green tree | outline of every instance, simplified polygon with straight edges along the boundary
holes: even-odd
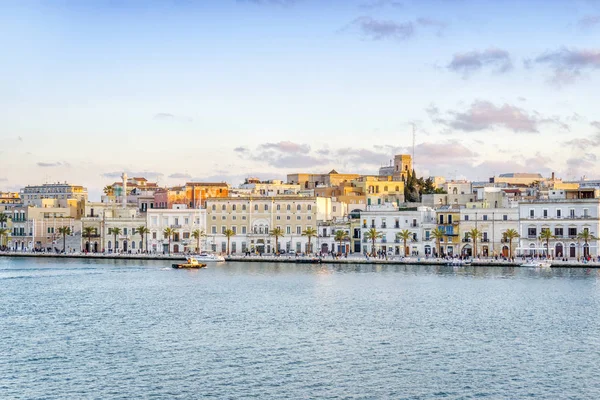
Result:
[[[335,232],[334,239],[334,240],[338,242],[339,244],[339,248],[338,246],[339,251],[337,252],[341,253],[342,243],[344,241],[349,240],[349,236],[347,232],[343,230],[338,230]]]
[[[230,255],[230,240],[233,235],[234,237],[236,233],[232,230],[230,229],[226,229],[224,232],[225,237],[226,235],[227,241],[227,255]]]
[[[436,241],[436,245],[438,253],[437,256],[440,257],[441,255],[441,242],[446,235],[446,231],[443,228],[439,227],[437,229],[432,231],[431,235]]]
[[[473,251],[473,257],[477,257],[478,255],[478,251],[477,242],[482,236],[482,232],[480,231],[476,228],[473,228],[467,232],[467,237],[472,239],[473,241],[473,246],[474,250]]]
[[[206,236],[204,231],[202,230],[197,229],[193,231],[192,232],[192,237],[197,240],[196,252],[200,253],[200,238]]]
[[[507,229],[503,234],[504,239],[509,242],[509,258],[513,257],[512,245],[512,241],[515,239],[519,238],[520,236],[516,230],[514,229]]]
[[[114,245],[113,252],[116,252],[117,250],[117,236],[121,234],[121,228],[115,227],[111,228],[109,228],[108,233],[113,235],[114,237]]]
[[[114,190],[113,186],[109,185],[108,185],[103,188],[103,190],[104,194],[108,196],[113,196],[114,194]]]
[[[367,240],[371,240],[372,246],[372,250],[371,255],[374,256],[376,255],[375,244],[376,240],[383,237],[383,233],[379,231],[378,232],[376,228],[370,228],[364,235],[364,236]]]
[[[0,213],[0,227],[4,227],[4,222],[5,224],[8,220],[8,216],[4,213]]]
[[[577,238],[584,241],[584,256],[588,256],[589,254],[590,253],[586,254],[585,248],[589,249],[588,244],[588,242],[593,240],[597,240],[597,238],[588,231],[590,230],[585,229],[577,235]]]
[[[308,248],[307,252],[310,253],[312,253],[312,249],[311,238],[317,236],[317,230],[311,227],[307,227],[302,233],[302,236],[306,236],[308,239]]]
[[[284,236],[284,232],[281,227],[276,227],[270,231],[269,235],[274,237],[275,239],[275,250],[274,248],[276,254],[279,254],[279,250],[278,241],[279,237],[280,237]]]
[[[90,252],[92,251],[91,236],[95,231],[95,228],[94,228],[90,226],[87,226],[83,228],[84,237],[85,236],[86,236],[88,241],[88,251]]]
[[[163,230],[164,239],[165,238],[169,239],[168,240],[168,254],[171,255],[171,240],[175,232],[173,228],[168,227]]]
[[[412,236],[412,234],[409,230],[405,229],[396,234],[397,238],[401,240],[403,240],[403,253],[405,257],[408,255],[408,251],[407,244],[408,240],[410,240]]]
[[[540,240],[545,242],[546,244],[546,256],[548,257],[550,253],[549,250],[549,244],[550,240],[555,238],[555,237],[552,233],[549,228],[542,228],[539,238]]]
[[[66,253],[66,236],[71,234],[71,228],[67,226],[63,226],[58,228],[58,233],[62,235],[63,237],[63,252]]]
[[[148,236],[147,236],[150,231],[145,225],[142,225],[136,228],[137,232],[142,238],[143,240],[145,237],[145,245],[146,253],[148,253]]]

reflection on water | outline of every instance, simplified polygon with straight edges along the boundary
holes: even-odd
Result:
[[[203,270],[172,270],[168,261],[13,259],[0,257],[0,391],[3,398],[129,398],[133,397],[182,398],[399,398],[422,399],[449,398],[600,398],[600,382],[595,375],[600,363],[600,297],[598,269],[542,269],[391,265],[232,263],[212,265]]]

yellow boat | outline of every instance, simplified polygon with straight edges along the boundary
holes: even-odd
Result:
[[[198,262],[195,258],[191,257],[190,256],[185,263],[177,264],[172,264],[172,268],[179,269],[197,269],[204,268],[208,265],[203,263]]]

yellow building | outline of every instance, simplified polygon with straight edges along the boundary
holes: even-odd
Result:
[[[367,206],[388,203],[400,203],[404,202],[404,182],[402,181],[394,180],[390,177],[364,176],[351,182],[366,198],[366,202]]]

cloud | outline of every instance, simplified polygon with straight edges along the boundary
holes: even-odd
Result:
[[[191,179],[192,177],[192,176],[186,173],[173,173],[168,176],[169,179]]]
[[[405,40],[413,36],[414,32],[414,24],[411,22],[400,23],[389,20],[377,20],[366,16],[362,16],[351,22],[350,25],[356,27],[364,37],[374,40],[390,39]]]
[[[564,143],[565,146],[569,146],[579,151],[579,150],[583,151],[596,147],[600,146],[600,121],[593,121],[589,124],[593,127],[599,131],[587,138],[575,138],[565,142]]]
[[[526,65],[539,64],[548,66],[553,70],[553,75],[550,79],[551,83],[559,85],[571,84],[581,77],[583,71],[590,70],[600,69],[600,50],[593,49],[585,50],[563,48],[552,52],[547,52],[537,57],[532,61],[526,59]]]
[[[248,148],[241,146],[239,147],[234,148],[234,152],[241,153],[247,153],[249,151]]]
[[[0,177],[0,182],[5,182],[9,180],[6,178]]]
[[[567,167],[572,174],[584,174],[590,170],[594,169],[596,165],[597,158],[595,154],[590,153],[586,153],[581,156],[576,157],[567,159],[566,163]]]
[[[600,15],[588,15],[578,20],[578,26],[583,29],[587,29],[595,27],[596,25],[600,25]]]
[[[330,160],[318,157],[311,156],[307,155],[299,155],[294,155],[280,156],[272,158],[267,160],[269,164],[274,167],[281,168],[310,168],[316,166],[320,166],[329,164]]]
[[[361,3],[359,6],[360,8],[369,10],[387,7],[387,6],[397,8],[401,8],[403,7],[403,3],[399,1],[395,0],[372,0]]]
[[[462,73],[465,78],[474,72],[480,70],[485,67],[490,67],[495,73],[504,73],[510,70],[513,66],[510,55],[507,51],[496,48],[490,48],[483,51],[474,51],[463,53],[458,53],[454,54],[452,61],[448,64],[447,68],[452,71]]]
[[[300,144],[289,141],[282,141],[277,143],[267,143],[259,145],[259,149],[266,150],[275,150],[284,153],[308,153],[310,150],[310,146],[307,144]]]
[[[39,167],[47,168],[54,167],[58,167],[62,166],[66,167],[70,167],[70,164],[66,162],[38,162],[35,164]]]
[[[423,17],[421,17],[416,20],[417,24],[418,24],[425,27],[429,27],[436,28],[437,30],[437,35],[442,35],[444,29],[447,28],[448,24],[446,22],[438,20],[431,18]]]
[[[460,112],[450,110],[448,119],[436,114],[431,114],[433,122],[441,124],[453,129],[469,132],[483,131],[488,129],[503,128],[518,132],[537,133],[540,124],[550,123],[557,125],[564,130],[569,130],[569,126],[561,121],[558,117],[543,117],[538,112],[529,113],[523,109],[513,105],[507,104],[497,106],[488,101],[476,100],[467,110]]]
[[[170,113],[166,113],[162,112],[164,113],[158,113],[154,115],[153,119],[159,121],[166,121],[185,122],[192,122],[193,118],[186,116],[177,115]]]
[[[123,170],[119,171],[101,173],[101,177],[108,179],[116,179],[121,180],[121,175],[125,172],[129,178],[136,177],[143,177],[150,180],[154,180],[162,178],[163,174],[159,172],[147,171],[139,172],[128,170]]]

